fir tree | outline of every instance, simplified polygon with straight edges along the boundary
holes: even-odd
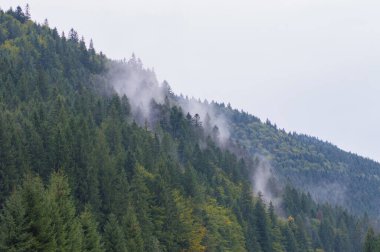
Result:
[[[84,212],[81,213],[80,218],[80,223],[82,228],[83,238],[82,247],[82,251],[91,252],[100,252],[104,251],[101,241],[101,237],[97,229],[99,227],[98,226],[92,214],[88,208],[85,208]]]
[[[114,214],[110,214],[104,229],[104,233],[103,237],[104,241],[104,247],[106,251],[112,252],[127,251],[126,246],[125,236],[121,228],[115,215]]]

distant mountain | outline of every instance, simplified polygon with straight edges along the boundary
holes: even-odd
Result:
[[[376,174],[378,164],[341,151],[331,145],[309,137],[285,133],[269,123],[263,124],[255,117],[234,110],[221,104],[201,102],[175,95],[166,82],[159,84],[153,71],[143,67],[141,61],[134,56],[128,61],[114,61],[97,52],[91,42],[88,46],[73,28],[67,36],[44,24],[31,22],[29,11],[18,8],[0,13],[0,251],[266,251],[361,251],[370,221],[375,218],[355,216],[336,204],[346,206],[355,213],[363,213],[367,206],[356,206],[353,201],[368,191],[357,191],[355,195],[346,195],[350,188],[343,192],[345,201],[338,202],[317,191],[320,180],[329,186],[333,180],[337,186],[353,186],[343,182],[363,178],[364,183],[354,188],[373,188],[376,182],[369,179]],[[371,230],[364,245],[369,246],[378,241]],[[322,204],[313,200],[312,196],[321,201],[327,200],[335,204]],[[360,168],[362,172],[356,176],[350,172]]]

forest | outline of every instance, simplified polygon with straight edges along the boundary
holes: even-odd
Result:
[[[144,68],[138,59],[115,61],[96,51],[92,41],[88,45],[73,28],[67,35],[50,27],[47,20],[42,24],[31,21],[29,9],[18,8],[0,12],[0,251],[272,251],[380,251],[380,239],[371,227],[373,216],[359,211],[363,204],[339,206],[315,197],[312,192],[296,183],[300,179],[315,178],[317,173],[321,181],[332,174],[349,176],[356,169],[363,168],[363,172],[347,179],[357,184],[357,198],[367,193],[360,188],[374,186],[378,177],[370,178],[369,173],[378,174],[378,164],[349,153],[345,153],[330,144],[305,136],[287,133],[244,112],[240,112],[222,104],[213,103],[215,113],[224,113],[230,125],[231,140],[222,139],[223,129],[211,120],[204,120],[196,110],[192,114],[182,105],[183,98],[174,94],[166,82],[158,86],[151,70]],[[253,152],[270,158],[279,180],[276,193],[281,199],[280,203],[266,200],[264,192],[254,191],[252,185],[260,160]],[[136,101],[135,97],[128,96],[128,81],[115,83],[115,73],[127,80],[131,76],[140,89],[138,96],[149,93],[152,99]],[[290,171],[293,177],[284,175]]]

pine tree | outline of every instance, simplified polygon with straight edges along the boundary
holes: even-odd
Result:
[[[57,251],[81,251],[82,235],[79,221],[75,214],[76,213],[74,204],[71,198],[69,185],[66,177],[59,172],[57,173],[53,173],[51,177],[49,186],[48,191],[49,196],[52,203],[52,224],[57,245]]]
[[[129,206],[127,210],[125,215],[122,220],[122,226],[124,233],[126,237],[126,246],[128,251],[133,251],[140,252],[144,251],[144,241],[142,237],[142,233],[140,225],[136,216],[135,209],[131,206]]]
[[[30,12],[30,8],[29,4],[26,4],[25,9],[25,16],[27,20],[30,20],[31,16]]]
[[[12,194],[10,198],[6,201],[5,206],[0,217],[0,251],[30,251],[37,242],[31,231],[31,224],[27,217],[27,209],[24,202],[20,190]]]
[[[126,247],[126,243],[125,239],[124,234],[115,215],[114,214],[110,214],[104,229],[103,240],[104,238],[104,246],[106,251],[113,252],[120,252],[127,251]]]
[[[285,243],[284,246],[287,252],[288,251],[294,251],[294,252],[298,251],[297,246],[297,242],[296,240],[293,232],[289,225],[292,225],[292,223],[288,223],[284,228],[283,230]]]
[[[366,237],[365,238],[364,248],[364,252],[379,252],[380,250],[380,245],[379,238],[376,238],[375,233],[374,235],[374,230],[371,228],[370,228],[367,233]]]
[[[143,166],[137,165],[135,175],[131,183],[131,188],[132,198],[135,208],[139,210],[135,212],[141,227],[141,233],[143,237],[144,241],[147,241],[152,235],[154,227],[152,221],[152,216],[150,206],[152,202],[152,194],[147,185],[147,181],[153,176],[145,170]]]
[[[52,251],[56,249],[56,242],[53,229],[51,229],[52,225],[52,207],[48,196],[47,196],[40,178],[28,175],[20,188],[15,191],[6,202],[2,213],[0,216],[0,249],[6,251]]]
[[[80,216],[80,221],[82,229],[83,234],[82,251],[91,252],[100,252],[104,251],[101,241],[101,237],[99,233],[98,234],[97,226],[98,226],[93,216],[88,207],[87,206]]]
[[[259,198],[255,205],[255,211],[254,209],[255,214],[256,226],[258,237],[258,241],[263,251],[264,252],[269,252],[271,249],[271,243],[269,231],[270,227],[264,204],[261,198]]]

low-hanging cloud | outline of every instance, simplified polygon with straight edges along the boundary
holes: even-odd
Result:
[[[269,160],[265,157],[260,155],[256,155],[255,159],[257,163],[257,165],[252,176],[253,191],[257,195],[261,194],[264,201],[266,203],[272,202],[275,208],[279,209],[281,205],[281,198],[276,191],[277,191],[279,184],[275,182],[277,180],[272,167]]]
[[[306,186],[306,190],[310,193],[314,200],[318,202],[327,202],[334,205],[338,205],[345,206],[347,201],[346,202],[347,197],[346,195],[347,189],[346,185],[343,184],[338,182],[331,182],[325,181],[327,182],[324,182],[312,185]]]
[[[149,120],[151,117],[151,104],[153,100],[157,103],[161,104],[164,102],[166,93],[164,87],[160,86],[153,70],[148,69],[144,69],[140,59],[138,59],[133,55],[131,59],[127,62],[111,62],[110,65],[109,74],[111,85],[120,96],[126,95],[128,97],[131,107],[132,112],[136,119]]]
[[[180,98],[179,103],[185,113],[189,113],[194,116],[194,115],[198,114],[203,125],[206,134],[213,135],[214,130],[217,129],[218,131],[218,139],[214,139],[224,146],[230,138],[230,131],[227,120],[224,114],[220,113],[215,107],[215,103],[209,103],[206,101],[202,102],[194,98]]]
[[[230,137],[230,132],[227,119],[220,109],[217,110],[215,102],[209,103],[206,101],[202,102],[194,98],[189,99],[181,96],[180,97],[170,96],[170,86],[165,81],[160,85],[153,70],[144,68],[140,59],[138,59],[133,55],[131,59],[127,62],[111,62],[108,74],[111,85],[119,96],[127,95],[135,121],[141,124],[145,122],[153,123],[155,115],[152,111],[152,101],[162,105],[169,94],[171,100],[171,105],[179,105],[185,114],[189,113],[192,116],[198,115],[206,135],[211,135],[220,146],[226,146]]]

